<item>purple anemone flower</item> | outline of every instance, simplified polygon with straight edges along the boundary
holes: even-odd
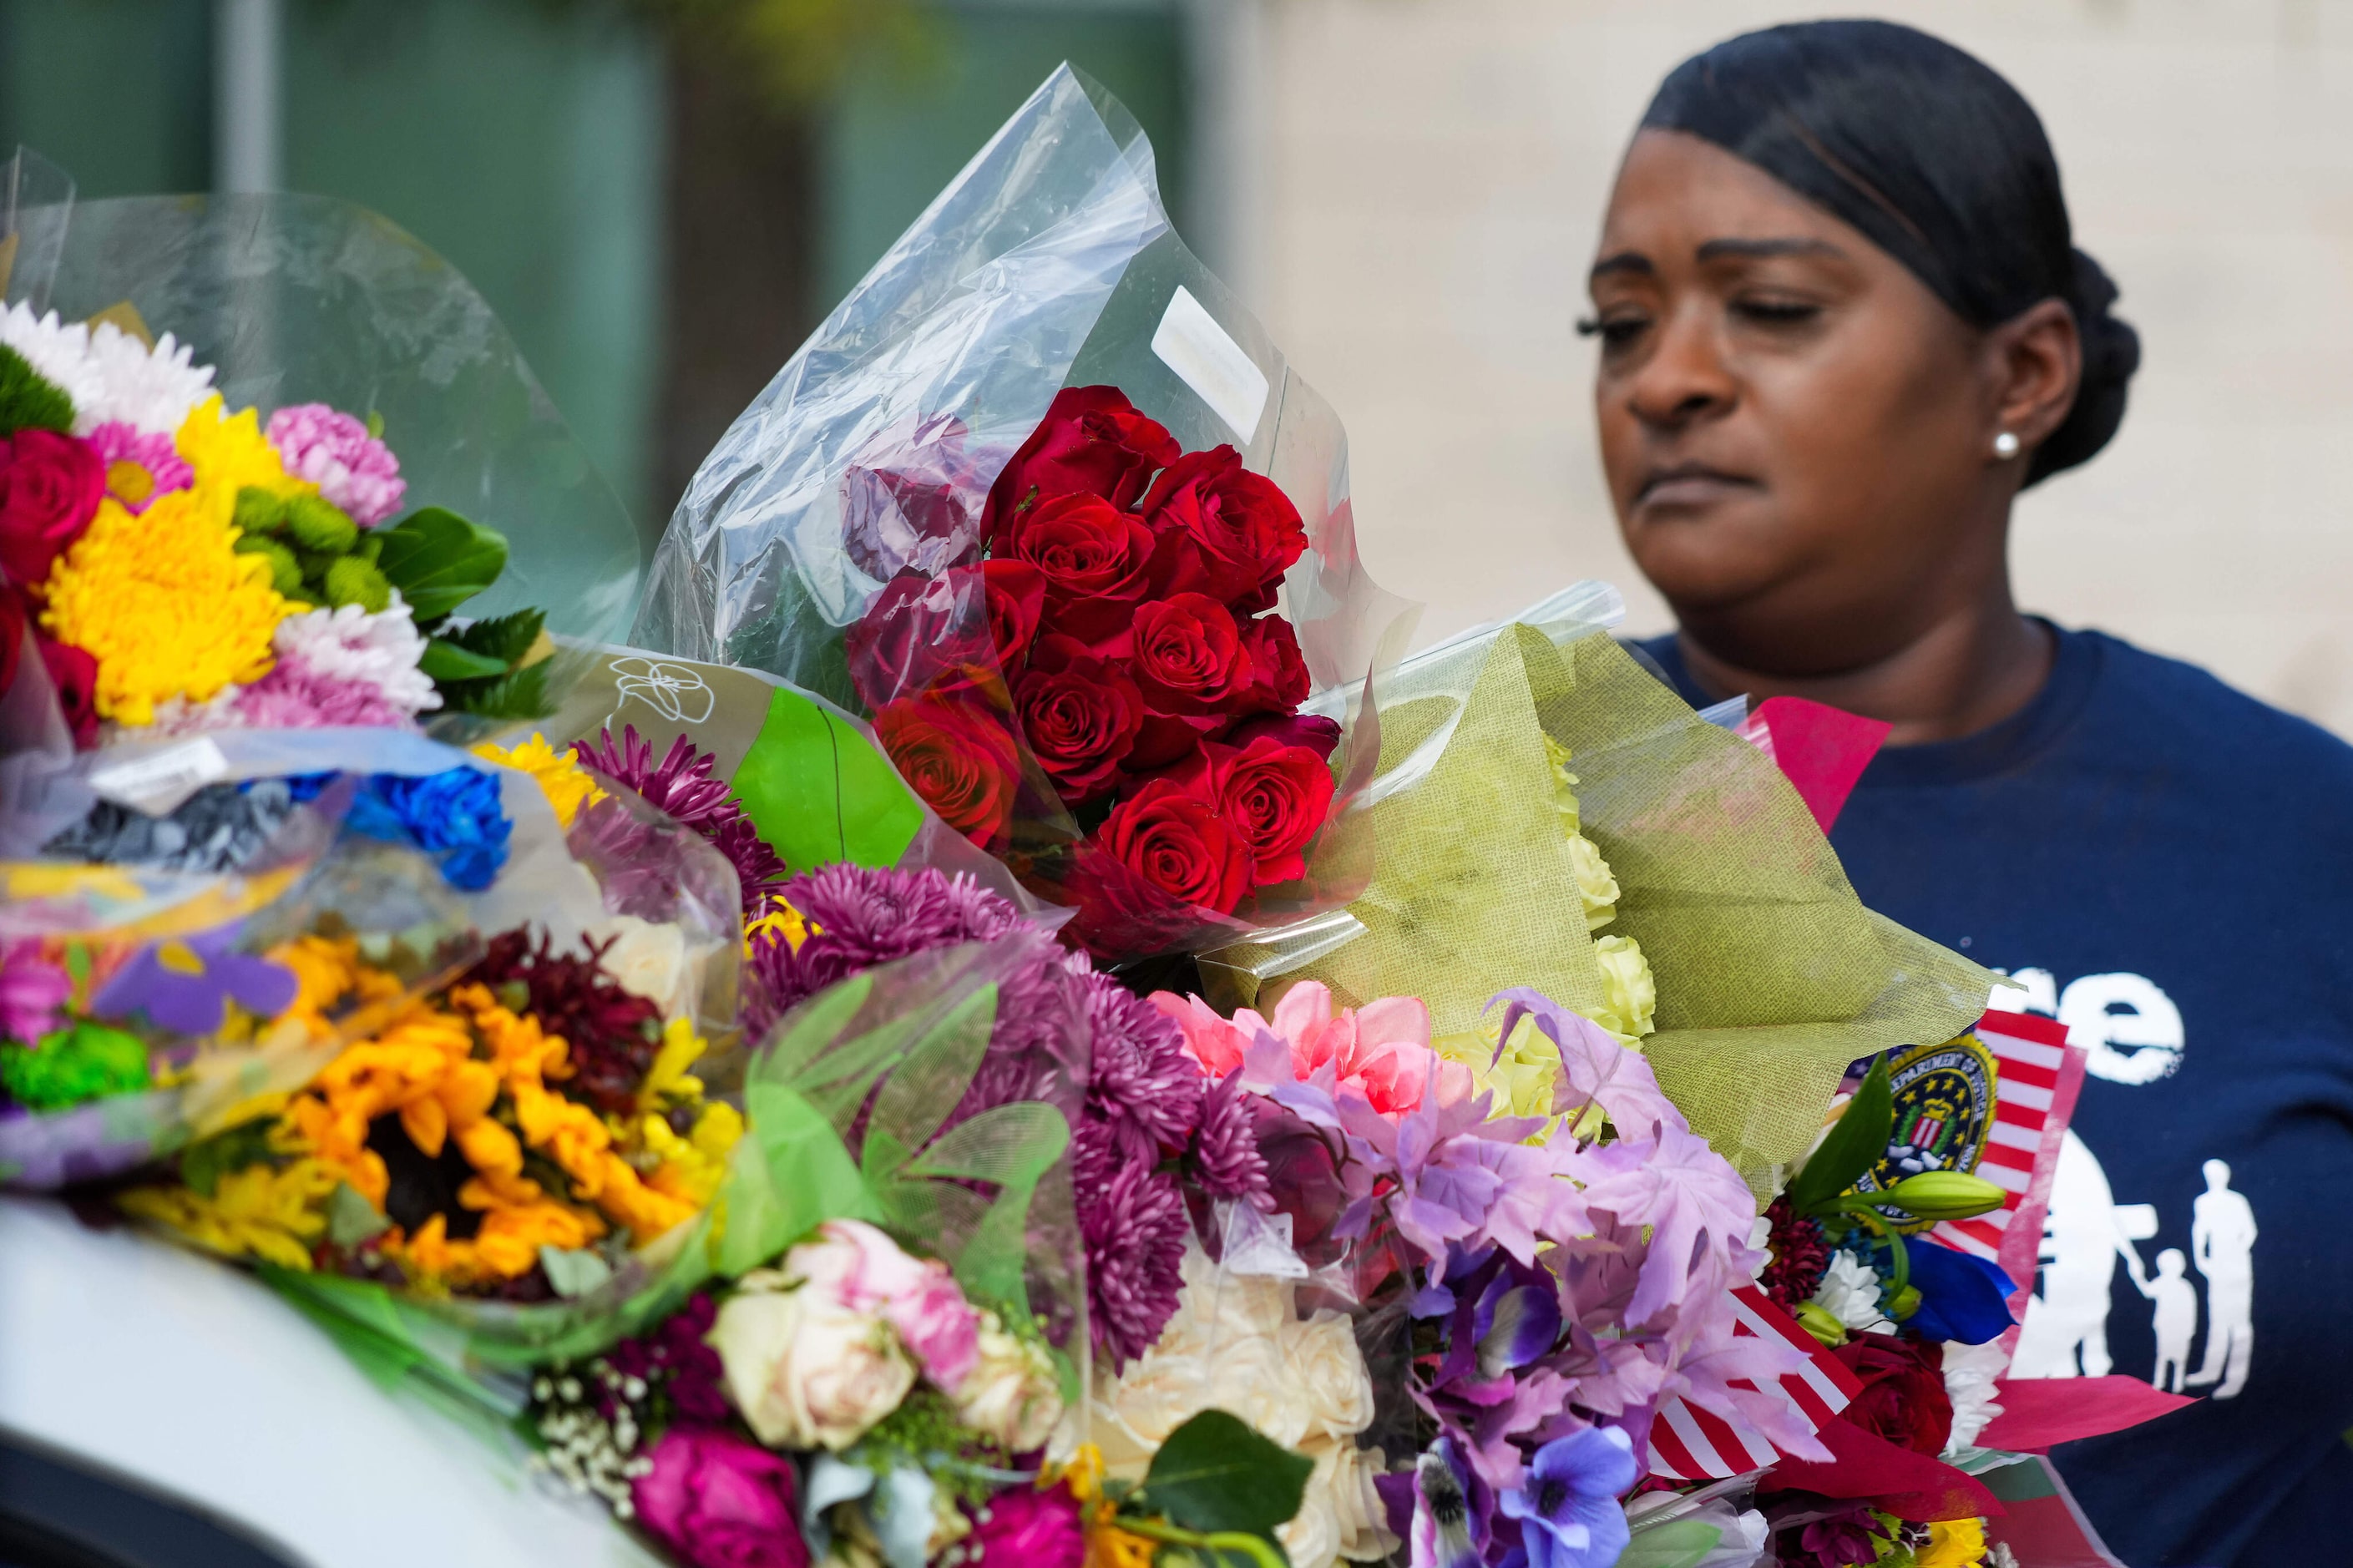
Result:
[[[1634,1483],[1639,1470],[1629,1435],[1618,1426],[1593,1426],[1546,1444],[1535,1454],[1523,1486],[1504,1492],[1499,1500],[1502,1513],[1519,1521],[1529,1568],[1612,1568],[1630,1542],[1630,1531],[1617,1497]]]
[[[299,986],[293,972],[269,960],[236,952],[231,948],[237,928],[231,926],[186,938],[164,941],[146,946],[108,981],[93,1000],[91,1013],[100,1018],[121,1019],[142,1012],[155,1027],[195,1037],[216,1033],[225,1026],[227,1003],[233,1001],[262,1018],[273,1016],[293,1002]]]
[[[1415,1494],[1409,1540],[1413,1568],[1480,1568],[1491,1532],[1492,1495],[1464,1461],[1453,1438],[1442,1436],[1419,1456],[1414,1472]]]

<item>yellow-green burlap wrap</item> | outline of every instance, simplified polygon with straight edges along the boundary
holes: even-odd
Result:
[[[1635,937],[1656,975],[1658,1029],[1642,1044],[1662,1086],[1696,1130],[1762,1191],[1772,1169],[1806,1150],[1848,1063],[1883,1048],[1957,1037],[1982,1013],[1991,977],[1978,966],[1864,909],[1803,801],[1765,753],[1699,716],[1596,627],[1515,625],[1403,667],[1379,693],[1379,769],[1369,799],[1377,860],[1367,891],[1349,907],[1365,932],[1306,964],[1286,965],[1279,948],[1237,948],[1210,957],[1251,990],[1250,975],[1324,981],[1344,1002],[1405,994],[1426,999],[1438,1037],[1476,1030],[1493,994],[1528,984],[1578,1010],[1600,1001],[1603,983],[1585,923],[1543,739],[1568,748],[1584,833],[1600,847],[1622,891],[1608,934]]]

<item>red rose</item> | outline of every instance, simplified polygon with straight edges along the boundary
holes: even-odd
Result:
[[[94,450],[84,441],[49,430],[32,428],[0,441],[0,572],[18,586],[38,593],[56,557],[77,539],[93,517],[105,490],[105,468]]]
[[[844,652],[852,682],[867,707],[877,710],[896,700],[932,691],[959,690],[983,681],[997,662],[984,576],[976,567],[961,567],[930,577],[910,573],[892,579],[858,621],[844,630]]]
[[[841,482],[841,525],[844,549],[860,570],[880,579],[910,570],[928,575],[969,561],[978,552],[981,530],[974,513],[981,498],[979,483],[965,449],[965,425],[949,414],[892,426],[873,436],[846,465]]]
[[[1204,906],[1220,914],[1230,913],[1251,887],[1252,859],[1248,847],[1219,815],[1214,804],[1174,778],[1155,779],[1113,809],[1100,829],[1101,842],[1121,864],[1150,886],[1185,903]]]
[[[1020,667],[1038,631],[1043,613],[1046,582],[1041,573],[1025,562],[994,558],[983,563],[988,620],[1001,667],[1009,676]]]
[[[1262,736],[1271,736],[1285,745],[1306,747],[1328,763],[1341,738],[1341,727],[1335,721],[1317,716],[1289,714],[1268,714],[1244,720],[1226,734],[1225,744],[1238,749]]]
[[[1171,590],[1202,592],[1245,611],[1270,607],[1276,584],[1307,548],[1306,533],[1296,508],[1273,481],[1245,469],[1234,447],[1221,447],[1184,456],[1166,467],[1145,495],[1140,509],[1156,532],[1181,535],[1193,546],[1192,561],[1165,585]]]
[[[1280,615],[1265,615],[1243,624],[1240,633],[1252,665],[1251,682],[1239,707],[1243,711],[1291,712],[1305,700],[1314,688],[1293,626]]]
[[[1013,741],[1000,720],[973,705],[937,699],[909,699],[888,703],[874,715],[876,741],[916,794],[944,821],[987,849],[1008,827],[1017,784],[1018,763]]]
[[[1932,1458],[1942,1453],[1951,1433],[1953,1411],[1941,1370],[1942,1355],[1938,1346],[1894,1335],[1866,1333],[1858,1335],[1832,1352],[1862,1381],[1862,1388],[1843,1412],[1844,1418],[1864,1430],[1898,1446]]]
[[[1138,412],[1115,387],[1065,388],[1057,395],[1039,426],[1016,452],[990,490],[984,521],[993,548],[1004,550],[1007,532],[1016,517],[1047,498],[1066,494],[1091,494],[1124,510],[1145,491],[1154,472],[1178,458],[1180,447],[1164,427]]]
[[[88,751],[96,744],[100,722],[95,706],[96,659],[80,647],[38,637],[37,647],[77,748]]]
[[[1254,881],[1261,887],[1303,878],[1306,869],[1303,851],[1328,816],[1335,788],[1326,761],[1308,747],[1284,744],[1271,737],[1261,737],[1240,748],[1213,744],[1207,750],[1220,815],[1248,847],[1254,863]]]
[[[1050,633],[1039,640],[1013,700],[1022,730],[1041,768],[1068,801],[1078,804],[1098,797],[1112,784],[1145,719],[1145,703],[1133,680],[1117,666],[1096,657],[1072,637]]]
[[[1121,630],[1148,590],[1154,535],[1136,519],[1097,496],[1069,494],[1043,500],[1016,521],[1007,531],[1009,546],[1004,553],[1039,571],[1045,581],[1045,624],[1091,643]]]
[[[27,622],[27,616],[21,600],[5,583],[0,583],[0,697],[4,697],[11,689],[20,663]]]
[[[1229,713],[1250,687],[1254,668],[1240,627],[1223,605],[1203,594],[1180,594],[1167,600],[1141,605],[1134,615],[1131,658],[1136,682],[1155,712],[1174,715]]]

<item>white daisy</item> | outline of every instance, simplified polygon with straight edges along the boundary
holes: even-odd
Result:
[[[1852,1253],[1842,1249],[1833,1251],[1812,1300],[1833,1315],[1851,1332],[1867,1331],[1884,1321],[1879,1304],[1881,1289],[1877,1274]]]
[[[88,355],[98,370],[97,406],[93,409],[77,400],[76,433],[83,434],[110,420],[129,424],[143,433],[174,436],[191,411],[212,394],[213,366],[193,364],[193,350],[164,332],[151,350],[143,342],[103,321],[90,331]]]
[[[1996,1382],[2006,1371],[2010,1358],[1997,1340],[1975,1347],[1949,1341],[1943,1345],[1942,1373],[1954,1412],[1951,1436],[1944,1454],[1948,1458],[1974,1445],[1977,1438],[2001,1409],[1996,1399]]]
[[[90,412],[103,399],[104,384],[100,366],[90,355],[89,329],[81,322],[63,323],[55,311],[37,317],[28,306],[20,302],[0,313],[0,341],[24,357],[38,374],[66,394],[76,409],[75,432],[85,434],[102,420],[90,419]]]

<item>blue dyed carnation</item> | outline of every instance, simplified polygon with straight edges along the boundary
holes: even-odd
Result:
[[[373,774],[356,795],[346,823],[355,830],[389,842],[406,843],[436,857],[448,882],[469,893],[489,888],[506,860],[512,824],[501,813],[498,779],[489,772],[464,765],[423,777],[385,773]]]

